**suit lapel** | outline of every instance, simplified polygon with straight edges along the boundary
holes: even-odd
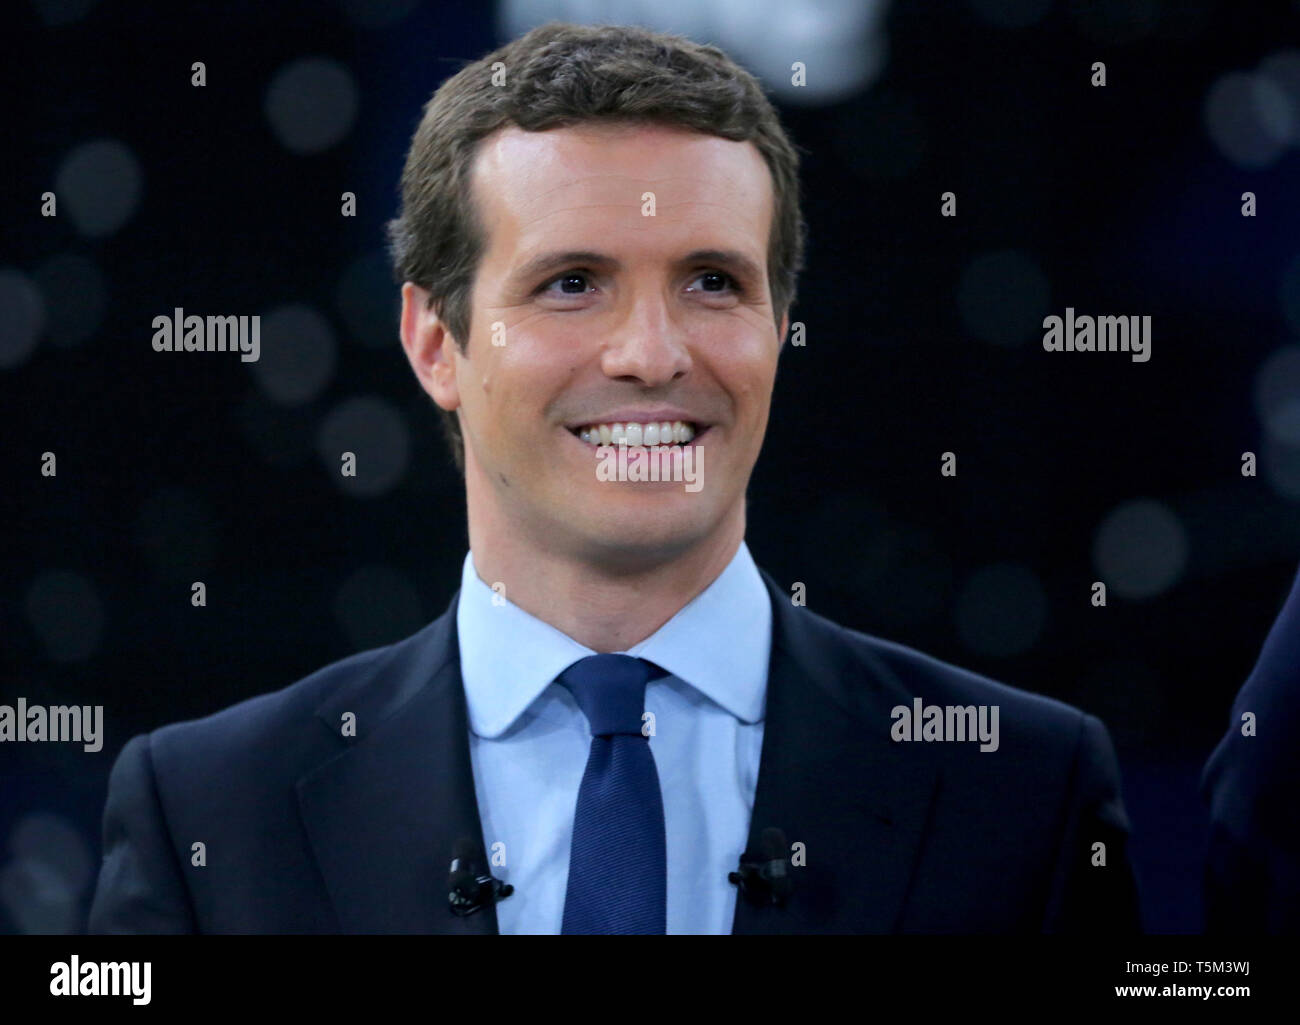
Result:
[[[755,851],[764,827],[782,828],[790,844],[803,843],[806,865],[793,868],[794,892],[785,907],[756,907],[738,895],[732,933],[884,933],[896,930],[938,774],[929,762],[913,758],[890,739],[890,709],[906,691],[888,667],[868,654],[868,664],[849,648],[838,627],[795,607],[767,572],[762,574],[773,602],[773,632],[762,748],[748,846]]]
[[[447,877],[456,838],[466,836],[483,843],[469,753],[467,716],[460,674],[455,615],[458,593],[446,613],[408,641],[395,646],[386,662],[346,683],[323,704],[316,715],[339,739],[340,751],[299,779],[298,798],[304,825],[343,933],[494,934],[498,932],[495,909],[490,906],[462,919],[452,914],[447,906]],[[356,737],[341,736],[342,717],[349,711],[356,715]]]
[[[763,741],[748,844],[755,851],[763,828],[775,825],[804,850],[806,865],[794,868],[794,894],[784,907],[756,907],[737,897],[732,933],[882,933],[896,930],[938,776],[936,770],[891,741],[889,709],[911,694],[880,660],[850,650],[837,627],[792,606],[782,589],[763,572],[774,610]],[[303,822],[343,933],[497,934],[499,926],[492,906],[460,919],[447,909],[446,883],[453,846],[459,836],[483,842],[468,745],[468,720],[460,671],[455,616],[458,592],[444,614],[408,641],[395,646],[385,664],[350,680],[323,703],[316,715],[338,740],[340,750],[299,779],[298,796]],[[356,714],[357,737],[341,736],[342,715]]]

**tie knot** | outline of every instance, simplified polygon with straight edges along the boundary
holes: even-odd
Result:
[[[645,686],[658,669],[646,660],[623,654],[599,654],[579,659],[558,676],[557,682],[570,690],[589,722],[592,735],[630,734],[641,735],[643,723]]]

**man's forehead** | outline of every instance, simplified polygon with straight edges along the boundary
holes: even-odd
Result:
[[[639,214],[645,191],[654,191],[656,207],[695,203],[723,204],[735,213],[751,207],[757,214],[770,203],[771,185],[765,162],[754,145],[675,127],[655,124],[588,123],[532,133],[510,125],[484,140],[474,164],[476,197],[522,218],[566,207],[622,205]]]
[[[514,261],[525,251],[571,243],[574,249],[609,243],[608,232],[634,231],[648,243],[647,229],[657,237],[670,228],[675,235],[695,224],[715,237],[708,244],[752,250],[756,260],[764,253],[773,205],[770,174],[756,146],[669,126],[588,123],[531,133],[511,126],[484,140],[475,163],[474,194],[487,223],[493,251]],[[654,217],[647,216],[647,192],[653,193]],[[681,243],[663,236],[660,241],[671,247]],[[601,231],[601,240],[590,238],[593,229]]]

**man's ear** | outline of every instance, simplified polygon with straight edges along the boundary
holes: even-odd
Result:
[[[408,281],[401,288],[402,304],[400,323],[400,336],[408,360],[421,386],[441,409],[453,411],[460,405],[455,360],[458,353],[456,342],[441,319],[428,305],[428,291]]]
[[[785,345],[789,326],[789,310],[788,307],[782,318],[779,335],[779,344],[782,348]]]

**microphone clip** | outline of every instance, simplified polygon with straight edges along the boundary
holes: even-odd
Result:
[[[739,887],[741,894],[752,904],[758,906],[783,906],[792,892],[793,882],[785,856],[752,857],[746,852],[739,861],[738,870],[728,873],[728,880]]]
[[[488,874],[476,872],[472,864],[467,867],[462,859],[453,859],[449,883],[448,904],[450,911],[459,917],[465,917],[512,894],[515,887]]]

